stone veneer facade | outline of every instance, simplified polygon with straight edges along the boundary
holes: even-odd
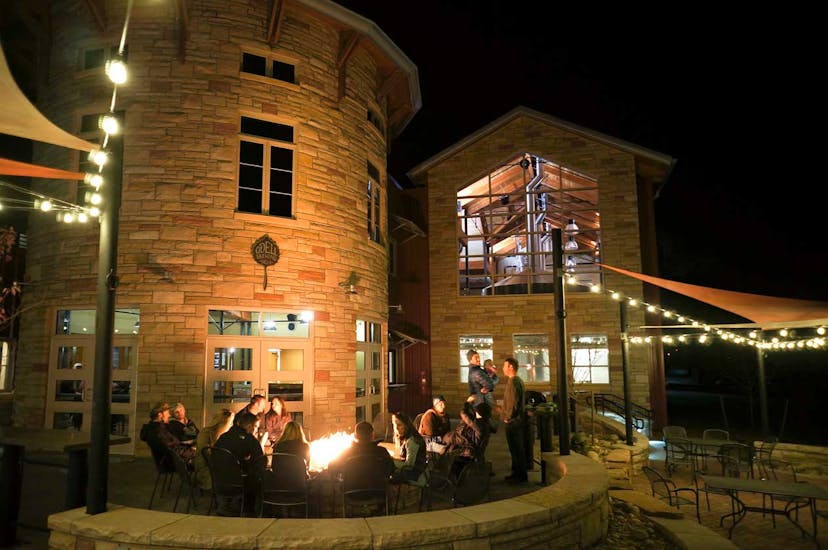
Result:
[[[312,330],[313,393],[309,423],[317,433],[353,426],[356,318],[387,325],[387,247],[371,241],[366,234],[366,161],[379,167],[384,183],[388,138],[366,120],[367,107],[389,118],[402,109],[406,121],[419,107],[419,90],[414,65],[403,67],[402,87],[416,92],[410,104],[392,105],[386,81],[389,63],[409,62],[384,35],[379,37],[372,23],[330,2],[285,1],[277,42],[271,47],[266,38],[271,11],[270,2],[203,0],[187,3],[189,28],[184,61],[179,57],[174,2],[136,2],[127,39],[130,81],[118,91],[117,109],[125,111],[123,190],[119,238],[117,308],[140,308],[136,405],[135,437],[152,401],[183,401],[200,426],[204,401],[208,309],[235,309],[315,312]],[[50,216],[32,215],[29,234],[27,310],[21,326],[13,420],[17,426],[44,426],[49,354],[57,309],[95,309],[98,238],[97,224],[77,225],[59,224]],[[81,114],[106,112],[113,90],[101,71],[78,71],[78,60],[85,48],[117,45],[124,20],[125,1],[105,0],[106,29],[99,31],[87,1],[53,1],[51,17],[53,29],[49,84],[41,95],[41,110],[62,128],[79,129]],[[294,217],[282,218],[236,212],[240,114],[294,126]],[[263,55],[274,54],[295,65],[297,85],[240,74],[241,49]],[[252,242],[268,233],[279,245],[282,259],[269,269],[269,286],[263,290],[263,270],[250,255]],[[56,148],[37,147],[34,161],[39,164],[76,170],[78,157]],[[345,58],[344,98],[338,99],[339,60],[343,55],[343,37],[355,19],[362,25],[362,37]],[[36,182],[40,190],[73,202],[74,184]],[[346,294],[339,284],[353,271],[360,277],[356,294]],[[172,282],[159,282],[158,265],[172,274]],[[388,227],[383,211],[380,227],[384,236]]]
[[[516,109],[449,149],[411,170],[410,176],[425,185],[428,189],[431,329],[431,362],[434,392],[443,394],[458,407],[468,395],[467,383],[459,381],[459,335],[492,335],[495,363],[499,367],[505,357],[512,354],[512,335],[522,333],[548,334],[551,384],[527,384],[527,389],[557,393],[557,340],[553,294],[490,296],[460,296],[458,290],[456,211],[457,190],[521,153],[535,155],[593,178],[598,181],[602,262],[641,273],[641,245],[637,191],[637,161],[635,147],[522,107]],[[566,328],[568,333],[604,333],[609,336],[610,385],[574,386],[570,380],[569,391],[588,390],[623,395],[619,304],[603,294],[566,291]],[[632,401],[643,406],[650,406],[649,377],[651,356],[643,347],[630,346],[630,379]],[[605,269],[604,285],[639,299],[642,295],[642,284]],[[638,308],[629,308],[628,319],[631,329],[644,324],[644,313]],[[496,390],[496,399],[502,398],[503,383]],[[660,154],[653,156],[660,165]]]

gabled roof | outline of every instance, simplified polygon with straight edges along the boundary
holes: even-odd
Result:
[[[413,181],[419,181],[422,175],[431,168],[458,152],[468,147],[477,141],[495,132],[502,127],[516,119],[523,117],[533,118],[539,121],[583,137],[591,141],[602,143],[610,147],[627,152],[636,158],[637,172],[639,176],[652,179],[658,183],[664,182],[671,172],[676,160],[669,156],[607,135],[523,106],[519,106],[514,109],[411,169],[407,174]]]

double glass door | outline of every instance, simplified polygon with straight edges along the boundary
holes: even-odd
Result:
[[[225,407],[236,413],[247,404],[252,396],[258,394],[265,396],[269,400],[276,395],[283,398],[293,420],[303,425],[306,430],[311,409],[312,381],[312,348],[309,340],[285,338],[222,336],[209,336],[207,343],[206,365],[205,412],[204,425],[208,425],[215,414]]]
[[[60,335],[53,338],[50,352],[46,407],[45,427],[90,432],[95,360],[95,335]],[[111,409],[110,435],[131,437],[135,430],[135,399],[138,343],[137,336],[117,336],[113,337],[112,380],[110,391]],[[111,452],[131,454],[134,448],[134,442],[111,447]]]

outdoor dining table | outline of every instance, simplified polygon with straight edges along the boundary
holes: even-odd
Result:
[[[735,527],[745,516],[749,512],[759,512],[763,514],[784,515],[807,537],[812,538],[818,549],[817,528],[818,524],[817,520],[816,501],[820,499],[828,499],[828,489],[806,482],[796,482],[747,479],[702,474],[701,478],[707,488],[725,491],[731,498],[734,508],[732,512],[721,517],[722,521],[728,517],[732,517],[732,522],[728,531],[729,539]],[[809,507],[814,532],[810,532],[798,522],[795,516],[796,511],[805,507]],[[739,493],[752,493],[762,495],[762,506],[749,505],[740,498]],[[787,505],[783,508],[777,508],[773,506],[774,498],[784,498]],[[766,496],[772,497],[770,507],[765,506]]]

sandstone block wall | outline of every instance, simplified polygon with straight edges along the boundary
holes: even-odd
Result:
[[[430,167],[424,177],[428,192],[431,301],[431,357],[434,392],[445,394],[451,411],[458,409],[468,393],[467,384],[459,380],[459,336],[465,334],[493,336],[496,363],[512,353],[512,335],[518,333],[539,333],[548,335],[551,367],[551,382],[547,384],[527,384],[527,389],[557,392],[557,341],[553,295],[460,296],[458,290],[456,215],[456,194],[458,189],[522,152],[536,155],[598,180],[602,262],[637,271],[641,270],[635,164],[632,155],[564,130],[535,118],[522,116],[508,122]],[[623,394],[621,356],[619,305],[606,295],[567,291],[566,296],[566,333],[604,333],[608,335],[610,358],[610,385],[569,386],[570,391],[585,390]],[[649,356],[644,348],[630,347],[632,399],[635,403],[649,406]],[[604,274],[606,287],[640,298],[642,294],[642,284],[609,272]],[[643,313],[631,308],[628,317],[631,328],[643,324]],[[502,398],[499,390],[495,399]]]
[[[130,80],[119,91],[117,108],[125,111],[123,187],[119,239],[117,308],[140,308],[137,413],[139,427],[152,401],[183,401],[195,418],[200,420],[205,388],[205,345],[208,309],[314,310],[312,363],[317,394],[325,399],[313,405],[312,426],[351,426],[354,403],[355,318],[384,323],[387,318],[387,254],[385,245],[369,241],[365,227],[366,161],[380,168],[384,180],[387,139],[366,120],[367,107],[384,114],[388,104],[378,98],[377,61],[364,46],[358,45],[347,62],[345,97],[339,101],[337,62],[341,35],[331,22],[287,2],[279,41],[272,48],[265,40],[271,10],[267,2],[207,0],[187,3],[191,28],[184,61],[179,56],[173,3],[136,3],[127,39]],[[56,223],[53,216],[34,216],[30,228],[27,278],[33,290],[24,296],[24,307],[30,307],[21,326],[15,397],[15,425],[43,426],[49,351],[56,309],[95,309],[98,231],[96,224],[70,226]],[[53,2],[51,18],[54,28],[49,86],[43,90],[41,108],[58,126],[77,132],[81,115],[105,111],[112,92],[101,71],[78,71],[78,61],[87,47],[117,45],[126,3],[114,0],[104,1],[108,27],[101,34],[83,0]],[[240,115],[292,125],[295,131],[294,219],[235,213]],[[297,85],[240,76],[241,50],[276,54],[296,65]],[[269,286],[263,289],[263,268],[252,259],[249,246],[265,233],[279,245],[282,259],[268,270]],[[45,146],[37,148],[35,162],[59,168],[77,169],[77,154]],[[39,190],[74,201],[74,184],[36,182]],[[339,285],[353,271],[359,275],[358,294],[347,296]],[[160,281],[158,269],[170,271],[172,282]]]

